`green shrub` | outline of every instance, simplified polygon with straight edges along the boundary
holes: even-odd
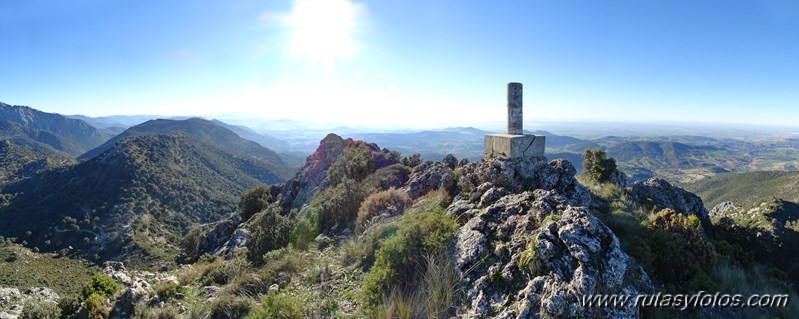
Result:
[[[241,258],[237,258],[227,261],[216,261],[208,265],[201,277],[204,285],[227,285],[232,279],[248,270],[250,266],[247,261]]]
[[[596,182],[603,183],[610,181],[611,176],[617,169],[615,159],[611,158],[607,158],[607,154],[603,151],[599,149],[586,149],[583,153],[583,170],[584,174]]]
[[[277,202],[277,198],[279,193],[280,187],[260,185],[247,191],[243,194],[238,205],[238,211],[241,216],[243,221],[248,221],[251,217],[267,208],[269,204]]]
[[[711,243],[705,239],[700,221],[695,215],[684,216],[670,209],[664,209],[657,213],[654,219],[647,225],[648,235],[647,241],[653,253],[652,267],[654,276],[665,283],[671,284],[679,291],[684,291],[688,289],[708,291],[715,287],[707,286],[712,282],[703,278],[707,276],[705,269],[711,269],[715,263],[715,250]]]
[[[296,319],[305,318],[303,311],[303,306],[306,301],[298,295],[285,292],[281,292],[277,293],[273,292],[265,295],[261,298],[261,304],[253,309],[247,316],[246,319]]]
[[[66,295],[59,299],[58,307],[60,308],[61,318],[74,318],[78,315],[81,308],[81,303],[82,301],[79,296],[75,295]]]
[[[271,205],[266,209],[257,215],[248,223],[247,227],[251,232],[247,245],[248,250],[247,252],[249,260],[257,264],[262,263],[262,256],[269,251],[283,247],[287,245],[292,227],[291,222],[288,218],[281,215],[281,211],[276,205]]]
[[[299,218],[292,229],[289,240],[293,244],[295,248],[302,250],[307,250],[311,242],[321,233],[319,215],[317,211],[310,210]]]
[[[341,182],[333,186],[324,189],[317,194],[311,204],[311,208],[319,213],[320,226],[323,231],[337,225],[348,227],[354,224],[356,219],[357,213],[361,203],[368,193],[368,191],[354,179],[344,178]]]
[[[107,318],[110,312],[110,308],[105,305],[106,296],[99,292],[94,292],[89,295],[86,299],[84,303],[83,311],[85,318],[90,319],[103,319]]]
[[[204,227],[199,225],[195,225],[190,228],[182,239],[179,245],[180,249],[180,254],[178,259],[180,263],[192,263],[196,262],[199,257],[200,253],[200,243],[205,231]]]
[[[158,297],[163,300],[170,300],[174,298],[176,294],[180,293],[185,295],[189,290],[185,287],[180,285],[172,282],[168,282],[166,283],[160,284],[155,287],[155,291]]]
[[[402,217],[396,232],[382,241],[376,255],[375,263],[364,277],[362,292],[362,299],[367,306],[376,306],[382,300],[382,296],[391,292],[395,286],[399,286],[400,291],[404,291],[408,287],[414,287],[417,283],[417,279],[422,277],[418,270],[428,268],[423,258],[428,255],[437,254],[445,250],[458,227],[457,223],[439,206],[429,211],[409,213]]]
[[[341,183],[346,179],[351,179],[355,181],[360,181],[376,170],[376,166],[375,159],[368,145],[362,142],[357,142],[345,147],[341,155],[328,169],[327,184],[334,185]]]
[[[101,296],[110,295],[114,294],[120,289],[120,285],[112,278],[99,272],[94,275],[90,284],[84,287],[82,293],[85,299],[94,294],[97,294]]]
[[[400,212],[404,211],[406,207],[410,206],[412,202],[411,198],[404,192],[394,189],[389,189],[389,190],[377,192],[370,195],[362,202],[358,211],[357,224],[360,226],[364,225],[367,221],[382,211],[391,207],[395,208]]]
[[[61,315],[61,310],[57,304],[49,302],[33,302],[29,301],[24,304],[24,308],[22,313],[19,319],[58,319]]]

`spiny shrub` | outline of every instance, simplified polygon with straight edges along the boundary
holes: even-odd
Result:
[[[391,209],[395,210],[395,212],[400,213],[404,211],[406,207],[410,206],[412,202],[411,198],[404,192],[394,189],[390,189],[385,191],[381,191],[368,196],[361,204],[358,213],[357,223],[361,226],[373,217],[384,211]]]

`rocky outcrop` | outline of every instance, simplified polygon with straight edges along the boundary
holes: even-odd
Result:
[[[428,161],[415,167],[406,186],[401,189],[407,193],[413,199],[420,197],[429,192],[440,188],[451,189],[455,184],[452,175],[453,170],[447,162],[434,162]]]
[[[610,229],[583,208],[568,206],[566,198],[552,191],[538,190],[504,196],[485,209],[484,213],[471,218],[456,234],[451,254],[463,287],[467,287],[465,301],[459,310],[459,316],[465,318],[526,318],[567,317],[638,318],[638,309],[628,307],[606,308],[589,308],[581,306],[581,298],[593,294],[618,294],[634,296],[654,291],[650,279],[640,266],[620,249],[619,241]]]
[[[59,295],[49,288],[43,287],[34,287],[25,290],[23,294],[16,288],[0,288],[0,319],[16,319],[22,317],[25,311],[26,307],[34,306],[35,307],[42,304],[48,304],[57,305],[60,299]]]
[[[621,188],[625,188],[627,185],[627,178],[625,174],[621,171],[617,169],[614,169],[609,178],[609,182],[615,186]]]
[[[662,179],[657,177],[653,177],[643,182],[637,181],[632,188],[632,195],[638,202],[647,206],[651,206],[657,210],[668,208],[686,215],[694,214],[704,220],[708,220],[708,212],[703,203],[700,197],[681,188],[673,185]]]
[[[611,230],[583,207],[591,205],[591,195],[574,177],[577,171],[569,161],[558,159],[547,163],[545,159],[525,158],[511,160],[489,157],[480,162],[463,164],[455,169],[457,193],[446,211],[463,225],[456,234],[449,252],[463,287],[468,287],[462,304],[458,310],[458,316],[465,318],[530,318],[567,317],[638,318],[638,309],[625,307],[599,309],[581,306],[581,298],[593,294],[619,294],[633,296],[654,291],[653,286],[648,276],[638,264],[621,250],[618,240]],[[616,180],[623,183],[623,175]]]
[[[533,158],[525,158],[510,160],[498,158],[488,158],[481,162],[471,163],[458,167],[456,175],[456,185],[462,196],[455,198],[455,202],[462,199],[475,204],[473,208],[486,207],[505,194],[520,193],[524,191],[540,189],[551,191],[562,196],[565,202],[574,206],[588,206],[591,202],[591,195],[574,177],[576,173],[574,166],[568,161],[563,159],[554,160],[548,163],[544,160]]]
[[[282,198],[282,202],[284,210],[298,209],[311,200],[314,192],[322,183],[326,179],[328,169],[342,153],[345,146],[345,141],[340,136],[331,133],[321,140],[319,146],[315,152],[306,159],[306,163],[295,177],[287,181],[283,189]]]

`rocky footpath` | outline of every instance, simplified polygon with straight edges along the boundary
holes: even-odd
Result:
[[[567,160],[555,160],[547,163],[542,157],[512,160],[488,158],[482,161],[454,166],[444,161],[418,166],[404,190],[413,197],[418,197],[431,190],[443,187],[455,196],[446,211],[462,224],[449,251],[465,293],[456,315],[465,318],[520,318],[575,317],[638,318],[638,308],[585,308],[580,305],[581,296],[592,294],[620,294],[633,296],[654,291],[650,278],[637,263],[620,249],[619,241],[609,228],[585,209],[592,203],[590,193],[575,180],[575,168]]]

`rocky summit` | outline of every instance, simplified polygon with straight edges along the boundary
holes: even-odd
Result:
[[[487,158],[483,161],[459,167],[457,176],[460,191],[447,211],[464,223],[456,233],[450,253],[463,287],[467,287],[464,301],[457,312],[460,317],[469,318],[587,317],[638,318],[638,308],[622,308],[586,309],[579,305],[579,296],[598,293],[632,295],[652,292],[654,288],[648,276],[638,264],[620,249],[619,241],[609,228],[585,209],[592,202],[589,192],[576,181],[574,167],[567,160],[556,160],[546,163],[540,160]]]

